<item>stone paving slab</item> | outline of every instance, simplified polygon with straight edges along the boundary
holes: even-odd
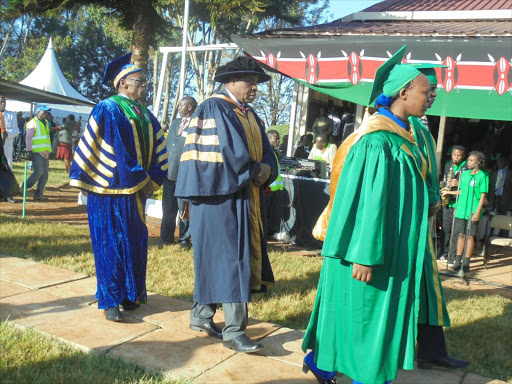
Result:
[[[8,318],[12,321],[20,325],[27,326],[33,326],[47,321],[56,319],[67,314],[87,307],[86,303],[81,303],[77,300],[62,298],[43,291],[30,291],[28,292],[19,294],[0,299],[0,319],[4,320]]]
[[[304,333],[290,328],[281,328],[260,341],[264,348],[260,353],[267,357],[293,364],[299,367],[302,366],[302,362],[305,355],[301,348]]]
[[[195,383],[222,384],[236,383],[253,384],[313,384],[318,383],[312,373],[303,374],[301,368],[295,365],[262,356],[258,354],[243,354],[237,353],[236,355],[214,367],[194,380]]]
[[[475,374],[469,373],[467,373],[464,377],[461,383],[462,384],[508,384],[505,382],[500,380],[483,377]]]
[[[0,259],[0,279],[10,282],[25,286],[31,289],[38,289],[44,287],[63,283],[85,278],[88,276],[81,273],[77,273],[69,270],[18,258],[1,256]]]
[[[246,332],[247,336],[254,340],[259,340],[279,329],[281,327],[275,324],[259,321],[260,320],[249,319]],[[162,327],[168,329],[173,329],[199,337],[209,337],[206,333],[194,331],[189,329],[190,319],[189,311],[188,310],[180,316],[173,319],[162,324]],[[223,311],[218,310],[215,315],[213,320],[219,329],[224,328],[225,324]]]
[[[183,301],[173,298],[153,293],[148,293],[148,297],[147,304],[142,305],[137,309],[133,311],[125,312],[126,316],[144,321],[149,322],[162,327],[165,327],[172,324],[175,318],[188,314],[193,303]],[[175,328],[172,325],[171,328]]]
[[[150,333],[114,348],[108,354],[135,362],[140,365],[169,373],[174,376],[192,379],[197,376],[227,359],[236,353],[232,350],[225,348],[220,340],[199,337],[172,329],[159,329]]]
[[[21,285],[2,280],[0,280],[0,298],[2,298],[30,291],[30,289]]]
[[[90,304],[96,301],[95,296],[97,282],[96,281],[96,277],[90,277],[88,278],[82,279],[70,282],[52,286],[42,289],[41,288],[41,292],[47,292],[53,295],[63,298],[71,299]]]
[[[104,351],[121,344],[158,329],[156,325],[124,317],[123,322],[112,322],[105,320],[103,311],[96,308],[84,307],[77,311],[61,316],[55,316],[49,321],[35,325],[34,328],[42,332],[52,335],[69,342],[82,349],[100,351]]]

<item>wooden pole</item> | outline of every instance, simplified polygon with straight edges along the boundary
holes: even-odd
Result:
[[[295,142],[295,130],[297,111],[297,104],[299,84],[300,83],[296,82],[294,84],[293,96],[292,99],[290,116],[289,125],[289,134],[286,154],[288,157],[292,157],[292,152],[293,146]]]
[[[179,89],[179,95],[178,99],[180,100],[183,98],[185,85],[186,75],[186,67],[187,45],[187,38],[189,18],[189,0],[185,0],[184,7],[183,27],[182,46],[181,65],[179,83],[180,84]],[[201,81],[199,78],[197,81]]]
[[[444,141],[446,124],[446,116],[440,116],[440,121],[438,135],[436,149],[436,160],[438,171],[438,177],[441,170],[441,165],[443,150]]]

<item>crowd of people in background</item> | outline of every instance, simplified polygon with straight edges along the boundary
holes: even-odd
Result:
[[[34,200],[45,200],[44,189],[48,178],[49,164],[49,159],[58,159],[63,160],[66,172],[69,172],[74,151],[79,141],[81,134],[81,115],[77,122],[74,115],[70,114],[64,119],[62,124],[57,124],[51,112],[51,108],[41,105],[37,108],[33,117],[25,117],[23,112],[12,112],[7,109],[7,101],[5,97],[0,95],[0,122],[3,152],[9,169],[12,170],[13,162],[29,161],[28,169],[34,169],[26,183],[27,190],[38,184],[33,196]],[[12,203],[17,203],[17,200],[10,196],[2,200]],[[22,192],[25,187],[23,181],[19,186]]]

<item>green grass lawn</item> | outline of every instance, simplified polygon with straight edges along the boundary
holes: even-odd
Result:
[[[49,174],[47,184],[47,186],[52,186],[54,187],[59,186],[69,181],[69,177],[65,170],[63,161],[59,160],[50,160],[49,165]],[[25,162],[14,162],[12,170],[18,182],[21,183],[24,178],[24,172]],[[33,170],[27,169],[27,179],[31,175]]]

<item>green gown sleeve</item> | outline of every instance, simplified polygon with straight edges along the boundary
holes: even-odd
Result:
[[[345,162],[337,189],[322,254],[325,256],[338,258],[349,262],[371,266],[384,264],[385,233],[388,209],[394,199],[389,196],[391,190],[390,186],[394,181],[397,166],[392,156],[390,146],[377,134],[368,134],[352,147]]]

